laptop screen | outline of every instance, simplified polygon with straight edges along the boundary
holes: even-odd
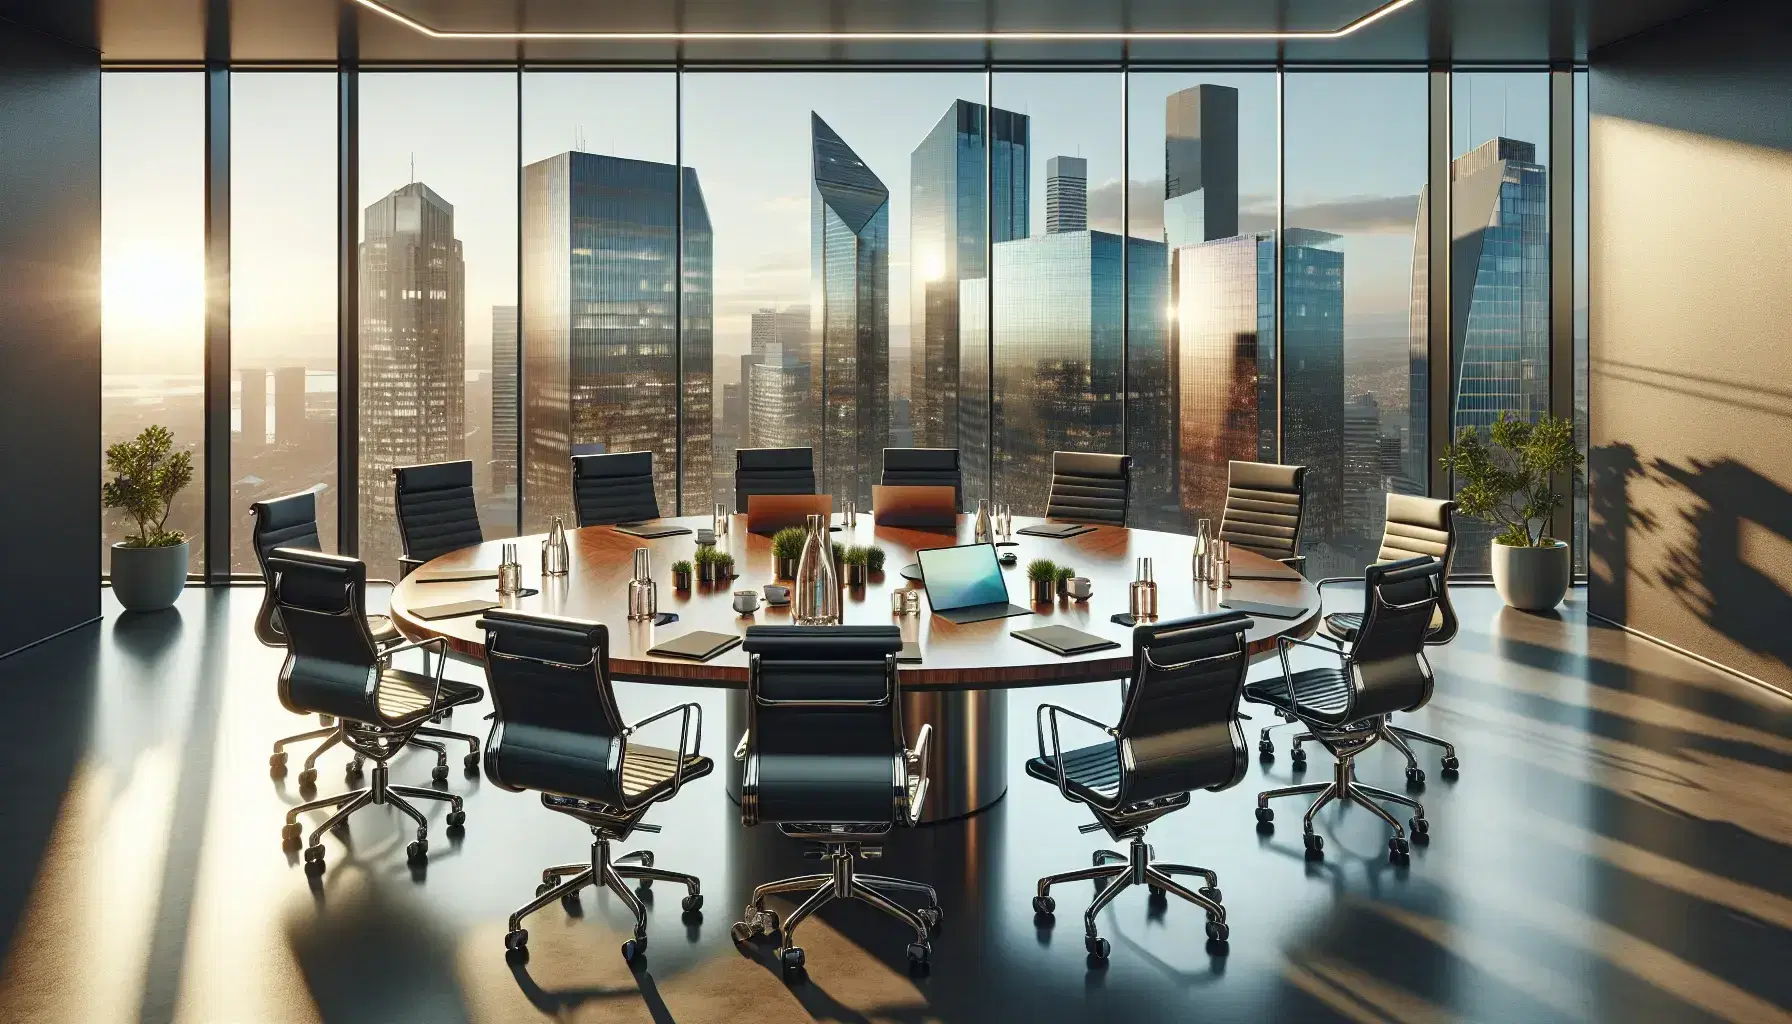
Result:
[[[1008,602],[1008,595],[994,545],[974,544],[963,546],[922,550],[917,553],[931,608],[936,612],[974,606]]]

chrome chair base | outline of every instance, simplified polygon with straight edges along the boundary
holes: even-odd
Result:
[[[1048,894],[1053,885],[1084,881],[1106,882],[1084,913],[1085,949],[1095,961],[1106,961],[1111,951],[1108,941],[1098,935],[1096,915],[1128,886],[1147,885],[1153,901],[1172,894],[1203,909],[1208,919],[1206,930],[1210,945],[1217,951],[1225,947],[1229,939],[1229,928],[1216,873],[1209,869],[1189,865],[1152,863],[1152,847],[1145,843],[1142,829],[1132,834],[1128,854],[1106,849],[1094,851],[1090,868],[1047,876],[1039,880],[1033,906],[1038,923],[1047,923],[1055,914],[1055,899]],[[1201,876],[1206,883],[1199,890],[1192,890],[1176,880],[1175,875]]]
[[[1366,808],[1385,821],[1394,832],[1388,843],[1390,863],[1403,864],[1410,859],[1409,828],[1412,840],[1422,844],[1428,842],[1429,827],[1422,804],[1408,797],[1356,782],[1354,768],[1354,757],[1381,737],[1379,723],[1374,731],[1342,732],[1336,735],[1308,734],[1298,739],[1315,738],[1322,742],[1341,742],[1355,748],[1335,755],[1334,778],[1330,781],[1268,790],[1258,794],[1256,814],[1259,833],[1268,834],[1274,831],[1274,813],[1269,804],[1269,800],[1290,796],[1318,794],[1303,816],[1303,841],[1308,859],[1323,859],[1323,838],[1314,831],[1313,820],[1319,810],[1333,801],[1353,802]],[[1376,800],[1399,804],[1411,808],[1413,815],[1405,827]]]
[[[869,851],[854,843],[826,843],[821,857],[831,862],[831,872],[783,879],[757,886],[740,922],[733,924],[730,935],[738,945],[756,937],[780,933],[781,943],[777,951],[781,969],[788,974],[805,967],[805,951],[794,943],[798,925],[824,904],[834,900],[858,899],[909,925],[915,931],[915,941],[908,945],[907,954],[911,967],[924,968],[931,960],[930,936],[939,926],[943,916],[935,889],[922,883],[885,876],[857,873],[854,862],[859,855],[875,855],[875,848]],[[782,923],[776,912],[764,908],[767,896],[801,892],[811,893]],[[925,897],[926,906],[914,911],[894,901],[893,892],[919,893]]]
[[[279,739],[275,742],[273,754],[269,758],[270,776],[277,779],[285,776],[288,762],[287,745],[319,738],[324,740],[307,755],[297,778],[300,787],[314,786],[317,777],[316,762],[322,754],[342,741],[342,729],[339,724]],[[414,737],[431,736],[468,743],[469,751],[463,758],[463,767],[468,771],[478,771],[481,757],[481,741],[473,735],[447,730],[419,728],[406,745],[427,748],[436,754],[437,763],[432,772],[432,779],[440,783],[449,778],[446,745]],[[363,775],[366,758],[355,752],[345,767],[345,776],[352,781]]]
[[[298,848],[303,828],[298,822],[299,815],[316,809],[335,808],[334,813],[311,832],[303,854],[306,873],[314,875],[321,874],[325,866],[325,850],[321,839],[326,832],[344,825],[351,814],[367,806],[390,804],[416,822],[416,837],[407,847],[407,858],[416,865],[425,862],[428,850],[427,819],[405,797],[446,801],[451,805],[446,821],[451,832],[464,826],[465,814],[461,796],[436,790],[389,784],[388,763],[378,760],[374,766],[368,787],[304,803],[288,810],[282,834],[284,846],[289,850]],[[327,743],[311,755],[312,760],[323,748]]]
[[[558,900],[573,905],[584,887],[594,886],[611,891],[622,901],[635,919],[634,936],[620,947],[624,960],[633,963],[647,948],[646,907],[640,896],[627,884],[628,880],[638,881],[640,889],[648,889],[655,880],[683,884],[688,890],[680,905],[686,915],[698,915],[703,905],[700,880],[694,875],[655,868],[653,851],[632,851],[612,858],[611,844],[613,838],[594,827],[590,862],[547,867],[542,872],[535,899],[510,915],[505,940],[507,955],[520,962],[526,961],[528,933],[521,925],[525,917]]]
[[[1389,719],[1383,717],[1377,725],[1377,736],[1401,752],[1407,761],[1405,775],[1408,785],[1421,788],[1426,778],[1425,772],[1419,767],[1416,755],[1408,743],[1409,739],[1432,744],[1443,748],[1442,768],[1445,779],[1455,779],[1461,766],[1452,743],[1437,737],[1393,725]],[[1305,742],[1316,738],[1309,732],[1298,735],[1294,740],[1290,752],[1292,769],[1297,772],[1304,770],[1307,756],[1301,746]]]

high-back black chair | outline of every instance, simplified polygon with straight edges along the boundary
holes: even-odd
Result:
[[[954,508],[963,511],[962,476],[959,448],[884,448],[880,484],[887,486],[952,486],[954,493]]]
[[[1442,591],[1442,560],[1423,556],[1369,567],[1364,577],[1365,613],[1355,640],[1342,651],[1316,643],[1284,636],[1278,639],[1282,678],[1254,681],[1245,687],[1245,698],[1299,719],[1336,758],[1333,780],[1259,793],[1257,815],[1260,831],[1273,831],[1273,814],[1268,801],[1281,796],[1319,794],[1304,818],[1304,841],[1309,857],[1323,857],[1323,839],[1312,830],[1313,816],[1332,800],[1348,800],[1369,808],[1393,828],[1388,851],[1394,863],[1405,862],[1410,850],[1405,828],[1373,798],[1408,806],[1414,813],[1408,824],[1416,841],[1426,842],[1429,827],[1420,802],[1355,781],[1354,759],[1385,737],[1381,721],[1394,712],[1417,710],[1430,700],[1434,678],[1422,650]],[[1338,663],[1294,672],[1287,657],[1293,646],[1312,648],[1338,659]]]
[[[416,821],[416,838],[406,850],[414,864],[427,858],[427,819],[403,797],[449,801],[448,825],[454,829],[465,823],[461,797],[434,789],[389,785],[388,762],[417,734],[428,733],[424,724],[443,707],[480,701],[484,692],[476,685],[443,680],[441,660],[433,677],[390,667],[390,657],[405,650],[434,646],[445,650],[446,642],[438,638],[398,647],[379,647],[368,628],[365,611],[366,565],[357,559],[296,548],[278,548],[268,558],[279,615],[287,636],[287,656],[279,678],[278,692],[282,704],[292,712],[329,714],[337,719],[339,740],[374,765],[370,786],[290,808],[282,836],[289,848],[296,847],[301,835],[298,815],[319,808],[336,808],[335,813],[313,831],[303,853],[307,872],[320,873],[324,867],[323,835],[355,811],[371,804],[391,804]]]
[[[768,894],[813,891],[781,926],[780,964],[788,972],[802,968],[805,954],[794,942],[797,925],[822,904],[837,899],[860,899],[909,924],[916,934],[907,951],[911,962],[924,965],[931,955],[930,932],[941,920],[937,895],[931,887],[911,881],[856,873],[854,857],[882,852],[876,845],[896,824],[915,825],[927,794],[925,767],[932,726],[924,724],[913,751],[906,744],[895,658],[903,643],[896,626],[750,626],[743,646],[749,655],[748,716],[740,807],[744,826],[774,821],[783,834],[818,845],[823,858],[831,862],[831,872],[757,886],[744,919],[732,928],[736,942],[780,931],[776,913],[764,909]],[[895,902],[894,892],[920,893],[927,905],[917,912]]]
[[[654,485],[652,451],[573,456],[572,461],[573,494],[579,527],[609,525],[655,519],[660,516]]]
[[[747,513],[749,497],[756,494],[816,494],[817,490],[812,447],[790,447],[786,448],[743,448],[736,451],[735,496],[735,512]]]
[[[1052,476],[1046,513],[1048,519],[1091,524],[1125,526],[1129,512],[1132,459],[1131,455],[1119,455],[1057,451],[1052,455]]]
[[[395,468],[395,503],[403,553],[400,559],[402,576],[430,560],[449,552],[482,543],[484,538],[478,516],[471,461],[448,462]]]
[[[1129,852],[1096,851],[1093,867],[1040,878],[1033,904],[1036,915],[1049,918],[1056,910],[1049,890],[1054,884],[1092,880],[1105,883],[1084,915],[1086,951],[1105,960],[1111,950],[1096,928],[1097,914],[1128,885],[1147,883],[1154,897],[1170,892],[1206,910],[1209,941],[1226,944],[1229,930],[1215,871],[1181,864],[1154,864],[1144,837],[1147,826],[1157,818],[1188,806],[1192,789],[1223,790],[1243,780],[1247,767],[1246,746],[1237,713],[1249,663],[1246,633],[1252,622],[1244,612],[1223,611],[1201,616],[1138,626],[1133,631],[1132,669],[1118,724],[1111,727],[1056,705],[1041,705],[1036,715],[1039,755],[1026,763],[1027,774],[1055,785],[1066,799],[1089,806],[1097,821],[1083,830],[1104,829],[1113,841],[1130,840]],[[1065,718],[1106,731],[1107,740],[1070,750],[1063,748]],[[1205,882],[1197,892],[1176,881],[1174,875],[1200,875]]]
[[[1226,502],[1217,538],[1300,569],[1305,563],[1300,548],[1304,523],[1306,467],[1234,460],[1229,462]]]
[[[655,868],[652,851],[635,851],[613,858],[610,844],[627,840],[635,830],[658,832],[640,820],[655,803],[675,797],[685,783],[712,773],[713,763],[700,755],[702,716],[698,703],[680,704],[631,725],[624,722],[617,707],[609,672],[607,627],[599,623],[494,608],[476,624],[486,631],[486,670],[496,712],[485,752],[486,777],[506,791],[540,791],[544,807],[586,823],[594,837],[588,862],[544,868],[535,899],[511,915],[504,945],[513,957],[526,958],[528,932],[521,927],[523,918],[557,900],[574,901],[586,885],[609,889],[631,910],[635,924],[634,935],[621,949],[630,962],[646,950],[646,907],[625,880],[636,879],[644,888],[657,879],[686,885],[683,911],[694,915],[702,906],[700,883],[696,876]],[[680,735],[676,749],[647,745],[634,738],[640,729],[678,713]]]

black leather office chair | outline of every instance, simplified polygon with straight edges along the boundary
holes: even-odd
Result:
[[[951,486],[954,491],[954,508],[963,511],[962,476],[959,448],[884,448],[880,484],[887,486]]]
[[[711,773],[714,764],[700,754],[702,715],[696,702],[673,707],[629,726],[622,722],[609,677],[607,628],[602,624],[507,610],[492,610],[477,625],[486,631],[487,677],[497,711],[485,751],[486,777],[511,792],[540,791],[544,807],[586,823],[594,837],[589,861],[544,868],[535,899],[510,916],[504,944],[512,956],[526,960],[528,932],[521,927],[523,918],[559,899],[572,903],[587,884],[610,889],[628,907],[635,921],[634,936],[621,947],[625,960],[634,961],[647,947],[645,905],[624,880],[636,879],[644,889],[657,879],[686,885],[683,911],[695,915],[702,906],[700,883],[696,876],[655,868],[650,850],[612,856],[611,843],[626,841],[634,831],[657,832],[659,827],[640,821],[653,805],[678,795],[683,784]],[[646,745],[633,738],[645,726],[679,713],[679,745],[674,749]]]
[[[1304,521],[1306,467],[1233,460],[1229,462],[1227,496],[1217,539],[1282,562],[1297,570],[1303,568],[1305,559],[1300,550]]]
[[[1453,501],[1390,493],[1386,497],[1386,523],[1378,557],[1383,562],[1418,556],[1438,557],[1444,562],[1438,604],[1426,636],[1426,646],[1440,646],[1451,641],[1460,628],[1449,597],[1448,581],[1457,547],[1457,533],[1454,516],[1457,505]],[[1442,768],[1446,778],[1455,777],[1461,765],[1453,744],[1438,737],[1394,725],[1385,719],[1383,739],[1402,751],[1407,762],[1406,779],[1414,787],[1425,782],[1425,775],[1407,741],[1416,740],[1443,748]],[[1362,612],[1334,612],[1324,616],[1322,636],[1342,648],[1355,640],[1363,618]],[[1273,745],[1267,736],[1272,726],[1265,728],[1258,748],[1267,757],[1273,757]],[[1290,754],[1297,769],[1305,765],[1300,739],[1296,739]],[[1353,576],[1323,579],[1316,586],[1322,591],[1326,585],[1361,582]]]
[[[1414,813],[1408,824],[1416,841],[1425,842],[1429,828],[1419,801],[1357,782],[1354,777],[1354,759],[1383,738],[1382,719],[1395,712],[1416,710],[1429,700],[1434,681],[1422,647],[1441,593],[1442,561],[1427,556],[1367,567],[1365,577],[1366,611],[1355,641],[1345,651],[1285,636],[1277,640],[1283,676],[1247,684],[1244,698],[1296,716],[1337,759],[1332,781],[1260,792],[1256,814],[1261,832],[1273,831],[1274,816],[1268,801],[1282,796],[1319,794],[1303,819],[1305,849],[1310,857],[1323,857],[1323,839],[1313,831],[1313,819],[1318,810],[1333,800],[1349,800],[1368,808],[1393,828],[1388,854],[1394,863],[1405,863],[1410,850],[1405,828],[1372,797],[1410,807]],[[1288,650],[1295,645],[1316,649],[1339,659],[1339,664],[1294,672],[1288,663]]]
[[[452,551],[482,543],[484,538],[478,516],[471,461],[457,461],[395,468],[395,503],[403,555],[399,558],[402,577],[429,560]]]
[[[921,883],[855,872],[855,857],[881,854],[879,843],[898,824],[915,825],[926,797],[925,762],[932,725],[923,725],[914,750],[906,746],[895,657],[903,643],[896,626],[750,626],[743,646],[749,655],[748,729],[736,756],[744,760],[740,807],[744,826],[774,821],[785,835],[817,845],[830,871],[759,885],[732,933],[736,942],[779,931],[778,915],[765,909],[765,898],[776,893],[811,893],[782,924],[781,967],[790,973],[804,966],[804,951],[794,943],[798,925],[823,904],[836,899],[860,899],[912,926],[916,938],[906,949],[912,965],[926,965],[931,955],[930,933],[942,919],[935,890]],[[927,905],[917,912],[895,902],[892,892],[920,893]]]
[[[572,483],[577,520],[580,527],[607,525],[656,519],[660,517],[654,485],[652,453],[648,451],[574,456],[572,460]]]
[[[786,448],[743,448],[736,451],[735,497],[735,512],[742,513],[748,512],[748,497],[757,494],[817,494],[812,448],[803,447]]]
[[[288,848],[297,847],[301,834],[298,815],[318,808],[336,808],[335,813],[313,831],[303,853],[307,873],[321,873],[325,862],[321,836],[355,811],[370,804],[392,804],[417,822],[416,838],[406,850],[413,863],[427,858],[427,819],[403,797],[449,801],[448,826],[459,827],[465,820],[461,797],[442,791],[388,784],[388,763],[440,708],[480,701],[484,692],[475,685],[442,680],[440,660],[434,677],[390,667],[390,657],[405,650],[447,646],[441,638],[389,648],[378,647],[368,629],[365,611],[366,565],[357,559],[292,548],[278,548],[268,558],[279,615],[288,637],[287,656],[279,678],[279,696],[285,708],[299,714],[320,713],[336,717],[341,741],[374,765],[369,787],[291,807],[282,834]]]
[[[1052,457],[1052,475],[1046,517],[1054,520],[1101,525],[1125,526],[1129,510],[1132,458],[1128,455],[1119,455],[1056,451]]]
[[[1247,763],[1245,740],[1237,715],[1249,662],[1246,634],[1252,620],[1243,612],[1225,611],[1136,627],[1133,632],[1132,678],[1125,694],[1119,723],[1111,727],[1056,705],[1041,705],[1036,715],[1039,755],[1026,763],[1027,774],[1054,785],[1067,800],[1088,805],[1097,820],[1080,831],[1104,830],[1113,841],[1130,841],[1129,853],[1096,850],[1093,867],[1040,878],[1033,904],[1036,915],[1047,919],[1055,912],[1052,885],[1089,880],[1106,883],[1084,914],[1086,951],[1100,961],[1109,957],[1109,942],[1097,934],[1096,915],[1128,885],[1147,884],[1154,901],[1169,892],[1206,910],[1208,939],[1218,948],[1230,935],[1215,871],[1181,864],[1155,864],[1144,836],[1150,822],[1189,805],[1192,789],[1225,790],[1245,778]],[[1090,746],[1063,751],[1060,715],[1103,730],[1109,738]],[[1176,875],[1200,875],[1206,883],[1195,892],[1174,879]]]

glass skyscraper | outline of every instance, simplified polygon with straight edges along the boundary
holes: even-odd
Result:
[[[712,319],[710,226],[696,171],[684,167],[683,380],[679,380],[678,282],[679,169],[673,165],[569,151],[523,168],[524,531],[544,531],[552,515],[571,513],[570,455],[574,445],[599,444],[608,452],[652,451],[656,496],[663,513],[676,511],[680,396],[682,392],[686,506],[707,508],[712,475]]]
[[[961,281],[986,278],[986,237],[998,243],[1028,236],[1029,120],[1027,116],[958,99],[911,154],[911,316],[910,413],[915,445],[926,447],[959,447],[958,424]],[[997,199],[991,219],[986,202],[992,177]]]
[[[500,496],[508,494],[514,508],[518,463],[518,307],[514,305],[492,306],[492,361],[493,369],[491,429],[491,488]]]
[[[813,409],[820,420],[819,483],[823,493],[870,508],[871,487],[881,470],[882,452],[889,439],[888,337],[889,309],[889,192],[880,179],[818,115],[812,114],[811,260],[811,336],[819,342],[819,352],[811,351]]]
[[[1282,462],[1307,466],[1304,539],[1320,545],[1340,540],[1345,527],[1344,480],[1344,254],[1335,247],[1339,236],[1315,229],[1285,228],[1284,233],[1282,376]],[[1310,558],[1323,558],[1323,552],[1315,552]],[[1273,389],[1273,374],[1265,385]]]
[[[1232,237],[1238,234],[1239,205],[1238,138],[1238,91],[1232,87],[1203,84],[1173,93],[1166,100],[1165,179],[1164,225],[1167,245],[1172,249],[1192,243]]]
[[[396,525],[394,468],[407,465],[465,458],[465,270],[461,241],[454,237],[454,207],[422,183],[412,182],[366,207],[359,256],[360,465],[359,470],[360,555],[382,573],[392,570],[400,550]]]

